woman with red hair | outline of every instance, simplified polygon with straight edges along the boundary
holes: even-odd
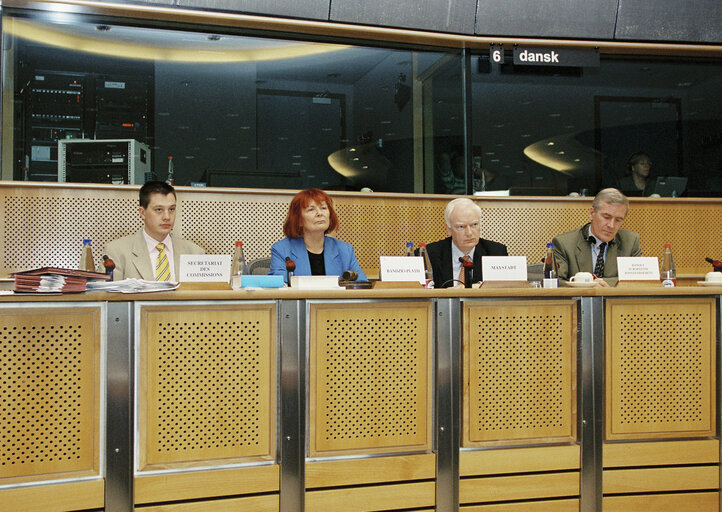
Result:
[[[357,272],[359,281],[366,281],[367,277],[362,270],[355,255],[353,247],[349,244],[327,235],[327,233],[334,231],[338,225],[338,218],[333,207],[333,201],[329,195],[320,189],[309,189],[300,192],[292,199],[283,228],[285,238],[273,244],[271,251],[270,275],[286,275],[286,258],[290,258],[295,264],[294,274],[302,276],[315,275],[334,275],[341,276],[344,271],[349,270]]]

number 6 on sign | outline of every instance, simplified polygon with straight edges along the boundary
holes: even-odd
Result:
[[[490,60],[495,63],[502,63],[504,55],[503,48],[499,47],[498,48],[492,45],[491,47],[490,45]]]

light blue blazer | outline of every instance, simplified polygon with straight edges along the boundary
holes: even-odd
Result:
[[[282,275],[286,279],[285,257],[290,257],[296,265],[295,275],[304,276],[312,275],[307,249],[302,238],[285,238],[272,245],[271,252],[270,275]],[[352,270],[358,272],[358,281],[367,281],[367,277],[360,267],[352,245],[332,237],[326,236],[324,240],[324,261],[326,275],[336,275],[340,277],[345,270]]]

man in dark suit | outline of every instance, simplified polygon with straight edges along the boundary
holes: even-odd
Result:
[[[444,211],[444,215],[448,237],[442,240],[429,244],[427,249],[433,272],[435,287],[440,288],[452,287],[457,284],[463,285],[461,274],[462,265],[459,259],[467,255],[473,263],[472,284],[483,280],[481,262],[483,256],[507,256],[506,245],[480,238],[481,220],[481,209],[476,203],[467,198],[457,198],[448,203]]]
[[[590,222],[578,229],[559,235],[553,239],[555,260],[558,267],[558,276],[562,283],[566,282],[579,271],[594,273],[597,285],[602,286],[616,285],[618,277],[617,257],[642,256],[639,234],[620,228],[628,213],[630,200],[617,189],[608,188],[599,192],[595,197],[589,212]]]

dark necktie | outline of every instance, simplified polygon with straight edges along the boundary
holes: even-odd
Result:
[[[594,270],[594,274],[599,278],[603,277],[605,264],[604,258],[605,250],[607,243],[603,241],[599,246],[599,253],[597,257]]]

